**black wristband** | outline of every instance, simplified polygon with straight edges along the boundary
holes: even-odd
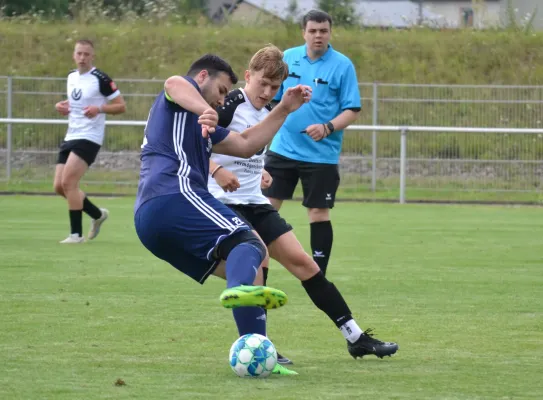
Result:
[[[331,121],[329,121],[326,125],[329,131],[329,134],[333,133],[335,130],[335,128]]]
[[[328,136],[329,134],[328,132],[327,134],[327,129],[326,124],[323,123],[322,125],[323,127],[323,134],[322,138],[324,138]]]

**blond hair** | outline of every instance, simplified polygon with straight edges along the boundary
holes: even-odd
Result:
[[[248,68],[250,72],[256,72],[264,70],[264,77],[268,79],[275,80],[279,79],[284,82],[288,75],[288,66],[283,59],[283,52],[277,47],[273,45],[268,45],[255,53],[251,59]]]

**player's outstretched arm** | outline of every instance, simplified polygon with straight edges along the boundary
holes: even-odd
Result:
[[[165,81],[164,89],[169,99],[188,111],[192,112],[200,116],[207,110],[211,107],[192,84],[184,78],[180,76],[172,76]]]
[[[238,157],[247,158],[251,157],[271,141],[287,117],[291,112],[295,111],[311,99],[311,87],[303,85],[297,85],[297,86],[287,89],[278,105],[274,108],[264,120],[239,134],[236,133],[230,134],[221,142],[213,146],[213,152],[217,153],[230,155]]]

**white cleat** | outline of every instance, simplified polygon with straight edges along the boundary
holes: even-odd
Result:
[[[98,219],[94,220],[94,218],[91,222],[91,227],[88,234],[88,240],[91,240],[97,237],[100,231],[101,226],[107,219],[109,215],[109,213],[107,209],[103,208],[101,208],[102,216]]]
[[[75,234],[71,234],[65,239],[59,242],[59,243],[64,244],[73,244],[82,243],[84,242],[84,238],[78,234],[77,233]]]

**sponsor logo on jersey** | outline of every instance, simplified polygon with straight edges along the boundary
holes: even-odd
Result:
[[[71,96],[73,100],[77,101],[81,99],[82,95],[82,90],[80,89],[74,88],[72,91]]]

